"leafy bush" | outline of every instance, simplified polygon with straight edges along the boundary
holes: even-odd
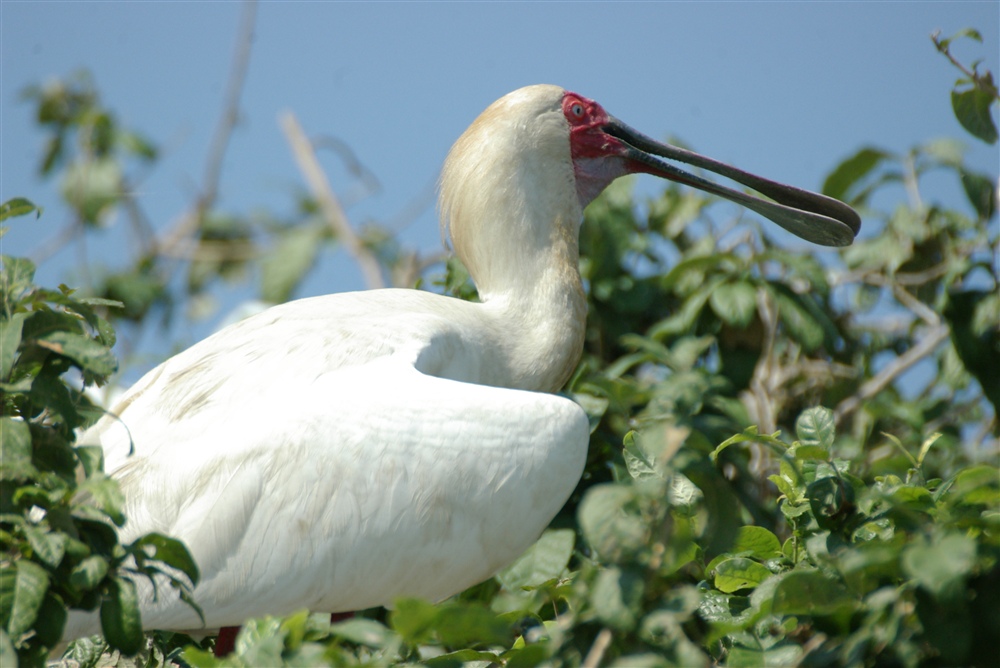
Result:
[[[753,222],[726,218],[727,206],[676,186],[638,207],[627,180],[617,182],[588,208],[581,235],[581,267],[590,307],[584,357],[566,389],[591,416],[592,438],[588,469],[569,503],[534,547],[497,576],[440,605],[404,599],[392,611],[372,610],[340,623],[304,611],[285,619],[249,620],[229,658],[219,659],[183,637],[156,636],[135,664],[182,661],[192,665],[382,665],[403,662],[448,666],[474,662],[509,666],[991,665],[1000,628],[1000,482],[997,411],[1000,406],[1000,288],[991,250],[998,246],[995,177],[967,168],[958,141],[921,144],[904,155],[864,146],[832,169],[823,190],[864,211],[864,237],[844,251],[815,256],[777,246]],[[139,546],[113,546],[108,530],[121,516],[114,485],[100,474],[99,454],[69,444],[90,407],[84,395],[61,378],[73,366],[91,383],[112,371],[110,326],[95,313],[111,304],[32,287],[25,261],[5,259],[4,352],[4,401],[4,648],[30,663],[40,661],[59,634],[36,623],[69,605],[94,606],[122,589],[122,568],[156,569]],[[260,270],[263,297],[286,299],[317,258],[316,240],[330,239],[328,193],[301,197],[298,218],[258,229],[240,216],[213,211],[211,198],[201,199],[164,239],[150,241],[111,293],[104,282],[92,291],[125,301],[124,314],[141,326],[155,309],[199,298],[215,280],[244,277],[247,244],[265,246],[260,230],[278,240]],[[37,96],[40,119],[64,119],[51,140],[64,148],[75,132],[88,147],[91,120],[104,117],[105,157],[123,165],[131,144],[90,89],[68,85]],[[372,228],[364,239],[352,238],[354,252],[407,285],[415,274],[456,296],[475,298],[463,268],[453,260],[435,277],[385,229]],[[964,71],[951,100],[962,125],[984,142],[997,141],[991,112],[998,97],[991,73],[965,70],[935,36],[935,46]],[[172,294],[159,250],[179,240],[192,241],[187,283]],[[951,174],[962,186],[964,201],[928,202],[921,187],[929,172]],[[106,561],[106,576],[83,592],[71,575],[92,554]],[[80,226],[94,225],[122,200],[102,201],[77,211]],[[48,592],[21,595],[21,571],[47,574]],[[60,559],[37,536],[69,532],[69,520],[77,525]],[[84,641],[71,656],[82,665],[96,665],[102,646]],[[82,99],[87,113],[44,112],[62,99]],[[97,511],[77,504],[76,489],[96,489]],[[163,541],[158,557],[176,566],[177,545]],[[59,444],[58,468],[46,457],[51,441]],[[9,211],[31,212],[31,203],[12,202]],[[30,511],[33,505],[47,509],[41,524]],[[137,278],[155,267],[153,287]],[[22,601],[32,601],[37,614],[24,616]],[[122,624],[134,628],[136,616],[123,613]],[[80,466],[86,477],[78,484],[70,473]],[[137,647],[108,635],[120,650]],[[60,325],[42,332],[46,317]]]
[[[114,527],[124,525],[123,500],[116,482],[103,474],[103,451],[97,446],[73,447],[74,430],[92,421],[99,414],[82,387],[104,383],[118,367],[110,348],[115,343],[115,332],[97,309],[121,305],[105,299],[76,297],[65,285],[54,291],[33,285],[35,267],[29,260],[3,256],[0,271],[0,395],[2,459],[0,497],[0,567],[0,654],[5,665],[34,665],[43,663],[49,651],[60,642],[68,609],[100,610],[102,628],[109,645],[127,653],[135,653],[143,641],[134,576],[163,573],[173,585],[187,591],[188,583],[170,572],[175,568],[196,583],[197,569],[183,544],[161,535],[151,533],[127,545],[120,545]],[[0,220],[37,211],[29,201],[17,198],[1,205]],[[78,380],[69,380],[75,370]]]

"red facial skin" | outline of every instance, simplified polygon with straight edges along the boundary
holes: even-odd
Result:
[[[611,121],[610,116],[597,102],[568,91],[563,96],[562,109],[570,128],[570,147],[580,205],[583,209],[614,179],[629,173],[649,170],[644,165],[627,157],[627,148],[621,141],[603,131],[603,127]]]
[[[603,132],[601,128],[610,121],[610,116],[597,102],[568,91],[564,94],[562,105],[563,112],[570,125],[570,137],[571,153],[574,160],[578,158],[595,158],[621,154],[622,147],[621,142]]]
[[[563,96],[562,109],[570,128],[570,146],[581,206],[585,207],[594,198],[614,179],[629,173],[645,173],[699,187],[683,178],[682,172],[666,172],[647,162],[636,159],[635,155],[642,152],[630,146],[605,131],[605,127],[613,118],[596,102],[568,90]]]

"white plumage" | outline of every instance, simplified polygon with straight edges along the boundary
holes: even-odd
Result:
[[[340,612],[382,605],[408,595],[440,600],[490,576],[530,546],[569,497],[584,469],[589,423],[580,406],[554,394],[569,377],[582,351],[586,304],[579,275],[577,238],[583,207],[616,177],[629,172],[647,172],[688,182],[688,175],[652,157],[670,149],[641,136],[607,115],[598,104],[554,86],[531,86],[502,97],[477,119],[451,150],[440,180],[442,220],[479,289],[482,303],[469,303],[425,292],[393,289],[310,298],[277,306],[224,329],[147,373],[80,441],[104,447],[107,471],[119,480],[126,498],[124,542],[154,530],[179,538],[190,548],[203,577],[193,595],[204,611],[205,624],[165,586],[153,602],[150,587],[139,580],[144,628],[183,630],[215,629],[265,614],[281,615],[305,607],[317,612]],[[790,210],[843,243],[848,224],[804,211],[800,195],[795,209],[770,202],[762,213],[785,225]],[[72,613],[65,632],[67,638],[100,631],[96,614]]]

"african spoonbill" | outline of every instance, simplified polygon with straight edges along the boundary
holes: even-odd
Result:
[[[181,539],[191,551],[203,576],[193,595],[204,611],[205,624],[165,586],[154,601],[148,584],[138,580],[145,629],[199,630],[238,625],[251,616],[285,614],[302,608],[333,613],[389,604],[402,595],[439,600],[488,578],[529,548],[564,504],[581,476],[588,448],[588,420],[578,404],[554,394],[571,375],[582,351],[586,303],[578,267],[578,233],[584,207],[617,177],[642,172],[678,181],[740,203],[809,241],[831,246],[850,245],[861,224],[856,212],[836,200],[767,180],[644,136],[612,117],[596,102],[554,86],[536,85],[514,91],[489,106],[456,142],[445,162],[440,183],[441,222],[479,289],[479,304],[406,288],[321,296],[282,304],[230,326],[149,371],[80,441],[103,446],[107,471],[120,482],[126,501],[123,542],[155,530]],[[683,171],[663,159],[677,160],[719,173],[771,198],[762,199]],[[72,613],[65,637],[100,632],[97,614]]]

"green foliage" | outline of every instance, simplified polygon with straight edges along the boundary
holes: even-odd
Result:
[[[831,170],[823,191],[862,210],[866,226],[853,247],[815,255],[778,246],[751,221],[728,218],[728,206],[673,184],[651,201],[636,203],[627,180],[619,180],[588,208],[581,232],[581,269],[590,302],[584,356],[566,390],[587,410],[592,428],[590,459],[577,491],[537,544],[496,577],[438,605],[411,599],[337,623],[307,612],[249,621],[239,635],[234,654],[222,660],[184,636],[156,634],[141,642],[130,581],[118,575],[123,566],[151,572],[150,553],[193,577],[196,568],[181,545],[156,535],[109,553],[110,527],[123,521],[117,488],[100,473],[100,452],[67,445],[92,410],[82,393],[60,379],[71,366],[95,383],[113,370],[113,331],[98,313],[119,297],[125,317],[143,324],[158,307],[199,301],[218,279],[242,280],[258,266],[262,296],[275,302],[291,297],[332,235],[317,198],[299,197],[292,217],[227,215],[202,198],[175,228],[95,289],[97,301],[31,287],[31,263],[5,258],[4,318],[0,335],[4,398],[4,539],[9,545],[0,584],[0,657],[15,652],[35,662],[60,634],[34,621],[58,618],[63,605],[100,603],[112,644],[136,658],[112,657],[123,666],[183,661],[192,666],[458,664],[525,666],[991,665],[1000,628],[1000,483],[997,412],[1000,405],[1000,280],[991,250],[998,246],[996,175],[979,173],[965,165],[959,141],[938,139],[899,155],[876,146],[862,147]],[[90,228],[126,200],[115,198],[137,146],[99,103],[91,85],[64,85],[36,93],[40,121],[53,131],[42,167],[47,175],[63,164],[64,195]],[[983,141],[996,142],[993,74],[963,67],[949,52],[952,41],[934,39],[938,49],[964,72],[951,99],[960,124]],[[373,224],[360,241],[392,277],[416,257],[399,249],[387,228]],[[454,259],[420,280],[464,299],[477,296],[464,267]],[[930,173],[946,174],[962,187],[956,201],[928,201],[921,187]],[[186,249],[187,281],[171,290],[162,249]],[[74,482],[65,474],[79,468],[96,509],[70,505]],[[104,647],[82,640],[68,654],[83,666],[97,665]],[[32,203],[14,199],[1,209],[4,217],[36,211]],[[81,524],[68,539],[69,524],[50,525],[54,516]],[[92,176],[82,180],[75,166],[85,159]],[[33,505],[48,510],[41,521],[26,513]],[[85,149],[70,155],[69,137]]]
[[[993,79],[992,73],[988,70],[981,74],[977,71],[980,61],[973,62],[971,71],[960,64],[950,53],[950,44],[958,38],[966,38],[982,43],[982,36],[976,29],[967,28],[946,39],[938,39],[937,31],[931,37],[937,49],[949,59],[965,75],[957,81],[951,95],[952,106],[956,117],[966,131],[977,138],[989,144],[997,143],[998,132],[991,113],[992,108],[1000,99],[1000,93]]]
[[[103,383],[118,367],[110,348],[115,342],[114,331],[100,311],[121,305],[98,298],[80,298],[63,285],[56,291],[33,285],[34,266],[29,260],[2,256],[0,271],[0,463],[0,546],[0,644],[5,652],[15,654],[21,666],[42,665],[49,651],[60,642],[69,609],[92,610],[99,608],[104,634],[112,647],[133,654],[143,642],[134,577],[163,574],[171,585],[185,590],[198,579],[197,569],[185,547],[172,539],[152,533],[128,545],[120,545],[114,529],[124,524],[123,501],[117,483],[103,474],[103,454],[97,446],[74,447],[75,432],[99,414],[82,388]],[[39,211],[30,201],[16,198],[3,204],[4,218]]]

